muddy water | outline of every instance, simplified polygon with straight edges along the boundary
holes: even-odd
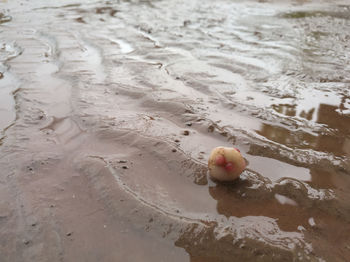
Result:
[[[57,1],[1,1],[0,6],[0,154],[1,158],[0,197],[0,261],[192,261],[348,261],[350,254],[350,77],[350,6],[345,3],[243,1]],[[239,147],[249,165],[239,180],[232,184],[216,184],[207,177],[207,159],[211,149],[218,145]]]

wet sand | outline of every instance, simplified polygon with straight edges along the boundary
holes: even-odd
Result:
[[[183,261],[200,262],[240,261],[348,261],[350,256],[350,45],[350,7],[346,2],[272,1],[95,1],[36,1],[0,1],[0,261]],[[249,165],[238,181],[228,184],[215,183],[208,178],[207,160],[212,148],[217,146],[233,146],[239,148]]]

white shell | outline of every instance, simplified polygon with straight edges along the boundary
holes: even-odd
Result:
[[[208,163],[209,172],[210,176],[216,180],[221,181],[232,181],[238,178],[245,168],[246,167],[246,163],[240,152],[236,148],[222,147],[217,147],[212,150],[209,158]],[[225,167],[216,164],[216,160],[220,155],[225,157],[227,163],[231,163],[233,165],[233,169],[229,171],[225,169]]]

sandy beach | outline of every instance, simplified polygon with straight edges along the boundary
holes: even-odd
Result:
[[[0,1],[0,262],[83,261],[130,262],[163,261],[216,262],[247,261],[350,261],[350,4],[343,1],[217,1],[201,0],[107,1],[97,0],[27,1]],[[237,147],[249,165],[234,183],[219,183],[209,179],[207,163],[211,150],[216,146]]]

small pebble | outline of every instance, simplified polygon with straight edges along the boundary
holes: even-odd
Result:
[[[213,125],[210,125],[208,128],[208,132],[214,132],[215,128]]]
[[[175,142],[178,143],[181,141],[177,139],[176,138]]]
[[[119,160],[118,163],[127,163],[127,160]]]
[[[186,123],[187,126],[192,126],[192,123]]]
[[[26,245],[27,245],[31,242],[30,241],[25,239],[24,241],[23,239],[23,243]]]
[[[65,235],[70,236],[74,233],[73,232],[69,232]]]
[[[176,149],[172,149],[172,152],[177,152],[177,150]]]
[[[188,136],[189,135],[189,131],[188,130],[184,130],[186,131],[183,131],[183,135]]]
[[[128,167],[126,166],[122,166],[123,169],[128,169]]]

